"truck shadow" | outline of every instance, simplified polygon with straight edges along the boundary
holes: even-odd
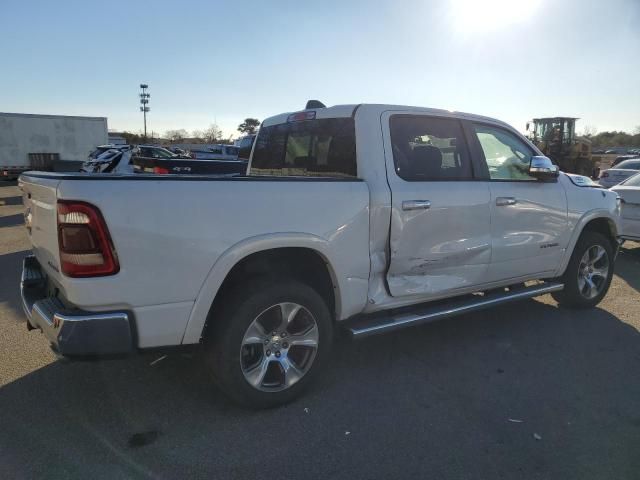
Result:
[[[0,255],[0,304],[4,303],[17,314],[18,318],[23,318],[22,302],[20,296],[20,277],[22,269],[22,264],[23,258],[31,253],[30,249],[23,251]]]
[[[21,196],[14,196],[10,197],[0,197],[0,207],[5,206],[9,206],[22,205],[23,201]]]
[[[263,466],[277,464],[282,478],[308,476],[308,461],[313,460],[313,478],[396,478],[399,464],[412,458],[421,459],[406,476],[420,478],[429,471],[443,478],[453,451],[460,472],[478,472],[478,477],[490,477],[495,468],[514,474],[524,468],[553,468],[543,459],[562,449],[572,465],[579,456],[588,470],[575,469],[576,479],[588,471],[591,478],[606,478],[609,467],[631,466],[640,437],[640,333],[601,308],[577,312],[532,300],[355,343],[340,337],[325,377],[301,399],[282,408],[257,412],[236,408],[211,386],[209,375],[198,356],[143,354],[128,359],[92,362],[54,362],[0,388],[0,444],[5,462],[0,468],[6,478],[35,476],[44,472],[51,477],[81,478],[94,477],[99,464],[99,477],[186,477],[192,475],[225,478],[271,477]],[[393,453],[394,461],[381,462],[380,447]],[[566,477],[567,471],[545,471],[549,478]],[[602,445],[616,445],[603,460]],[[27,341],[45,341],[33,331]],[[294,451],[301,462],[284,461]],[[537,444],[532,433],[539,432],[545,440]],[[358,464],[357,472],[339,466]]]
[[[615,274],[621,278],[630,286],[640,293],[640,274],[638,273],[640,270],[640,243],[627,241],[621,249],[615,265]]]
[[[13,215],[4,216],[0,217],[0,228],[7,227],[11,227],[24,224],[24,214],[15,214]]]

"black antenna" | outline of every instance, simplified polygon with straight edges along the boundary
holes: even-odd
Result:
[[[326,108],[326,106],[321,102],[317,100],[309,100],[306,104],[305,109],[311,109],[322,108]]]

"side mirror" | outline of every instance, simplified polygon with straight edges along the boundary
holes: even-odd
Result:
[[[538,179],[539,180],[551,180],[556,179],[559,175],[559,167],[553,164],[551,160],[545,156],[532,156],[529,168],[529,175]]]

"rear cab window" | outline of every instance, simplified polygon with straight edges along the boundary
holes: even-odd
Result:
[[[353,118],[330,118],[296,121],[270,126],[262,126],[257,137],[250,168],[250,175],[289,176],[305,176],[351,178],[357,177],[357,169],[355,139],[355,126]]]

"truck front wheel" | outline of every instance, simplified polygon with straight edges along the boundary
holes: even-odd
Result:
[[[325,302],[316,291],[304,283],[289,279],[277,279],[271,278],[249,282],[222,300],[223,305],[214,312],[210,321],[213,325],[208,331],[205,344],[207,361],[217,385],[229,396],[240,403],[253,408],[267,408],[287,403],[299,395],[315,378],[329,357],[332,341],[332,320]]]
[[[582,234],[575,247],[564,275],[560,279],[564,284],[564,289],[552,295],[560,305],[578,308],[588,308],[593,307],[599,303],[607,293],[612,279],[614,267],[614,252],[610,241],[602,234],[592,231],[587,231]]]

